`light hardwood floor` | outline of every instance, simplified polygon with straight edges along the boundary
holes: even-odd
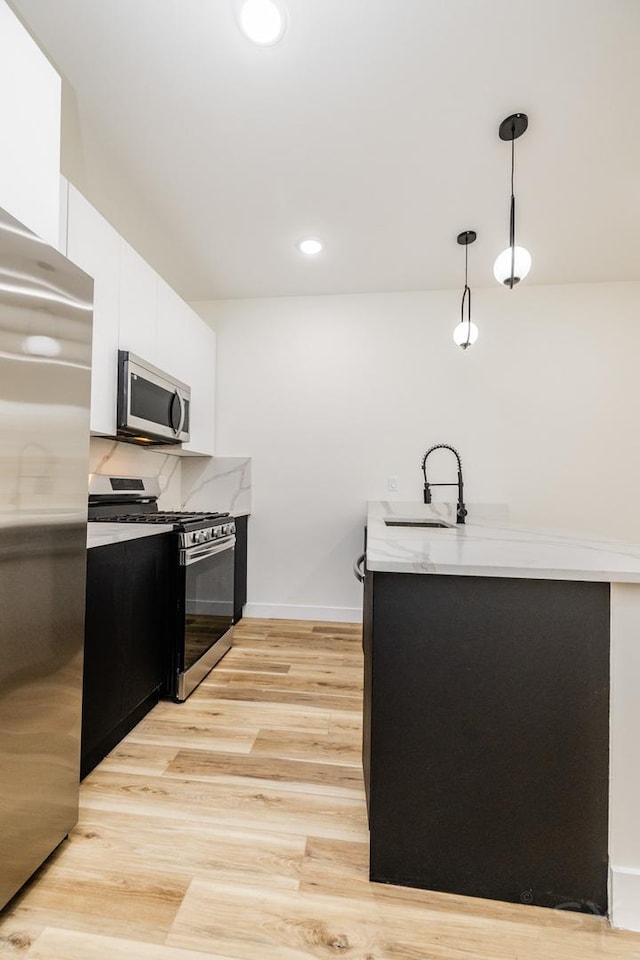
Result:
[[[337,957],[364,960],[587,960],[591,958],[640,958],[640,936],[613,931],[599,918],[372,884],[367,880],[368,838],[360,761],[362,656],[358,626],[285,621],[246,620],[237,628],[234,648],[185,704],[160,703],[83,783],[79,826],[0,918],[0,957],[34,960],[302,960]]]

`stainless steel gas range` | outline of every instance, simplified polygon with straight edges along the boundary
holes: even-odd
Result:
[[[155,479],[111,477],[92,474],[89,489],[89,520],[116,523],[145,523],[171,525],[174,555],[171,589],[175,623],[170,632],[171,638],[163,696],[183,702],[232,646],[234,585],[235,520],[229,513],[162,512],[158,508],[159,482]]]

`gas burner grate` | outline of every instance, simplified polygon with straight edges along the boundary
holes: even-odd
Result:
[[[214,526],[231,519],[231,515],[227,513],[215,512],[150,512],[142,513],[110,514],[99,516],[92,516],[90,511],[90,519],[97,522],[120,523],[169,524],[183,528],[193,525],[203,527],[209,524]]]

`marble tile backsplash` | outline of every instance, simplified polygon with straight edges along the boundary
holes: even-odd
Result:
[[[105,475],[129,477],[158,477],[161,491],[158,503],[161,510],[175,510],[180,508],[182,463],[181,457],[164,452],[159,449],[147,449],[130,444],[112,440],[92,437],[90,443],[90,458],[89,462],[90,472]]]
[[[210,459],[200,458],[184,459],[182,463],[182,491],[181,510],[209,510],[228,511],[236,515],[251,513],[251,459],[246,457],[215,457]]]
[[[161,489],[158,505],[161,510],[228,511],[238,515],[251,513],[251,459],[246,457],[183,457],[157,449],[144,448],[114,440],[92,437],[90,443],[90,472],[112,476],[158,478]]]

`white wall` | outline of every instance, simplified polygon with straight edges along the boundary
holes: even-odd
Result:
[[[640,282],[548,287],[525,286],[512,292],[498,287],[474,292],[474,317],[482,332],[477,344],[465,353],[454,345],[450,336],[459,314],[459,293],[454,291],[194,303],[218,333],[218,455],[250,454],[253,459],[253,513],[250,527],[249,614],[352,619],[359,615],[360,589],[351,574],[351,563],[361,549],[366,500],[393,497],[404,500],[421,499],[420,457],[429,445],[443,441],[458,447],[463,460],[467,502],[507,502],[514,517],[640,541],[640,450],[637,427],[640,401],[636,384],[640,342]],[[387,476],[399,476],[398,493],[387,494]],[[443,468],[453,476],[453,464],[443,463]]]

